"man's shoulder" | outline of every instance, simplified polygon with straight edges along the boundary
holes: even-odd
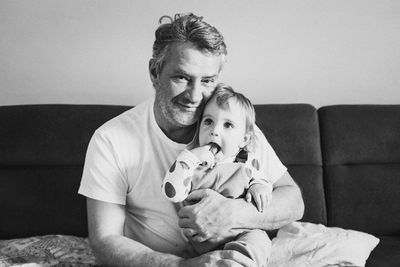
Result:
[[[255,140],[254,140],[257,145],[262,145],[267,144],[268,146],[270,145],[269,142],[266,137],[262,130],[256,125],[254,129],[254,136]]]
[[[151,110],[153,105],[154,99],[148,99],[143,102],[132,108],[122,113],[106,122],[97,129],[96,132],[106,133],[123,131],[127,130],[131,131],[139,128],[144,126],[149,120]]]

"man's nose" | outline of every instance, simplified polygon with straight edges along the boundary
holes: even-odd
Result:
[[[187,90],[188,92],[188,97],[192,103],[197,103],[202,101],[203,97],[204,90],[203,89],[200,83],[195,82],[191,84]]]

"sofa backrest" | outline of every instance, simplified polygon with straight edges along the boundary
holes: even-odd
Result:
[[[338,105],[324,107],[319,110],[319,116],[324,167],[324,181],[327,200],[328,220],[328,226],[336,226],[348,229],[355,229],[378,235],[400,234],[400,129],[400,105]]]
[[[368,232],[374,234],[400,234],[400,206],[398,199],[400,184],[400,106],[339,106],[323,107],[317,111],[313,106],[305,104],[280,104],[278,105],[255,105],[257,124],[264,133],[278,155],[302,190],[306,208],[302,221],[320,223]],[[68,234],[82,236],[87,236],[86,199],[77,194],[81,177],[86,150],[90,138],[96,129],[105,122],[130,108],[129,106],[92,105],[21,105],[0,107],[0,205],[1,209],[0,230],[0,239],[4,239],[49,234]]]
[[[106,121],[129,108],[124,106],[74,105],[25,105],[21,106],[0,106],[0,205],[1,209],[0,230],[0,239],[4,239],[49,234],[67,234],[83,236],[87,235],[86,205],[85,198],[77,194],[81,176],[87,145],[95,129]]]
[[[302,221],[326,224],[326,210],[324,190],[323,185],[322,162],[319,131],[317,111],[313,106],[306,104],[271,104],[267,105],[256,105],[256,120],[257,124],[264,133],[270,143],[281,160],[288,169],[289,173],[301,188],[305,204],[305,212]]]
[[[49,234],[69,234],[87,236],[86,207],[85,198],[77,194],[81,177],[87,145],[95,129],[111,118],[130,108],[126,106],[78,105],[23,105],[21,106],[6,106],[0,107],[0,182],[0,201],[3,215],[0,221],[0,239],[13,238]],[[257,123],[263,131],[281,159],[288,167],[290,173],[302,188],[306,204],[305,220],[322,223],[326,223],[325,199],[322,184],[322,173],[317,114],[315,108],[309,105],[289,105],[256,105]]]

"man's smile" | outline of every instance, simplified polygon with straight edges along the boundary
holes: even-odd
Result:
[[[201,107],[201,104],[192,105],[183,103],[181,102],[177,102],[177,106],[178,105],[183,109],[187,111],[195,112],[196,111]]]

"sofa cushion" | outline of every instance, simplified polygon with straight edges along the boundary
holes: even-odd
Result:
[[[387,235],[400,234],[400,204],[399,200],[400,183],[400,106],[360,105],[340,105],[320,108],[319,112],[324,168],[324,182],[326,190],[328,217],[328,225],[363,231],[377,235]]]
[[[323,189],[322,170],[322,163],[319,132],[317,112],[313,106],[306,104],[272,104],[270,105],[255,105],[256,113],[256,123],[264,133],[270,143],[283,163],[288,167],[288,171],[301,188],[305,204],[305,213],[302,221],[326,224],[326,220],[325,197]]]
[[[67,234],[72,235],[87,236],[86,202],[84,197],[77,194],[82,170],[82,166],[12,166],[14,167],[0,168],[0,178],[1,182],[0,193],[2,212],[0,223],[0,238],[5,239],[25,237],[34,235],[57,234]]]
[[[0,181],[0,202],[9,215],[0,221],[0,238],[11,238],[44,234],[77,234],[84,237],[87,233],[85,199],[77,194],[87,145],[95,129],[106,121],[130,108],[125,106],[75,105],[22,105],[0,107],[0,125],[5,126],[0,128]],[[290,173],[302,189],[306,207],[304,221],[320,223],[326,223],[325,197],[323,192],[321,158],[317,113],[314,107],[306,104],[289,104],[285,105],[256,105],[257,123],[263,131]],[[37,219],[37,223],[24,224],[33,218]]]
[[[48,234],[67,234],[83,236],[87,236],[86,204],[85,199],[77,194],[82,172],[85,155],[88,143],[95,129],[111,118],[130,108],[125,106],[73,105],[23,105],[19,106],[0,106],[0,201],[3,215],[0,221],[0,239],[5,239]]]
[[[20,105],[18,106],[4,106],[0,107],[0,147],[0,166],[31,165],[82,165],[85,157],[87,145],[94,131],[105,122],[131,107],[123,106],[81,105]]]
[[[369,258],[366,263],[365,267],[398,267],[400,262],[400,236],[379,236],[380,242],[377,246],[372,252]]]

